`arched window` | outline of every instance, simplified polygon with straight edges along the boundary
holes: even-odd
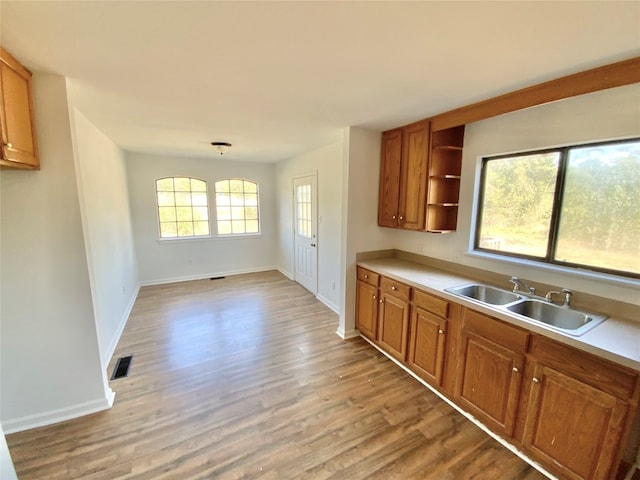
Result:
[[[237,179],[226,179],[215,182],[217,225],[217,231],[218,235],[260,234],[258,184],[249,180]]]
[[[160,238],[176,238],[210,236],[207,188],[206,181],[188,177],[168,177],[156,180],[156,188],[158,212],[160,231]]]

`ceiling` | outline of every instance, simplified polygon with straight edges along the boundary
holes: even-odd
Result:
[[[1,44],[33,71],[52,72],[70,78],[70,91],[79,110],[116,143],[127,151],[198,157],[215,157],[210,141],[225,141],[233,144],[228,160],[275,162],[339,140],[344,126],[359,126],[380,131],[539,82],[632,57],[640,54],[640,2],[455,2],[344,2],[68,1],[1,1],[0,8]]]

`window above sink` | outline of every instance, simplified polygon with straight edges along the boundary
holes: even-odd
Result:
[[[640,279],[640,163],[640,139],[566,147],[493,157],[483,158],[481,184],[474,246],[475,251],[532,260],[574,268],[581,268]]]

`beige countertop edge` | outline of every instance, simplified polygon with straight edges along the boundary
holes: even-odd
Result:
[[[499,308],[469,300],[445,291],[444,289],[470,283],[477,283],[477,280],[396,258],[387,258],[374,260],[358,261],[358,265],[430,293],[436,294],[447,299],[530,331],[553,339],[565,344],[633,369],[640,372],[640,323],[611,317],[579,337],[571,336],[510,314]]]

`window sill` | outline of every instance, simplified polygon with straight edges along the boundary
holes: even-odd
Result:
[[[253,239],[262,237],[262,234],[238,234],[234,235],[216,235],[193,237],[167,238],[156,239],[157,244],[168,244],[191,243],[206,242],[222,240],[230,240],[249,239]]]
[[[533,268],[551,273],[573,276],[578,278],[591,280],[608,283],[613,285],[639,287],[640,285],[640,280],[636,279],[598,272],[586,269],[567,267],[524,259],[504,256],[490,253],[475,251],[471,251],[463,254],[467,257],[489,261],[494,261],[516,266],[527,267]]]

